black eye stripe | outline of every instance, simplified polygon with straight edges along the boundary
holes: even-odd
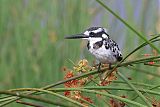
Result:
[[[94,32],[90,32],[90,35],[95,35],[95,33]]]
[[[102,37],[103,34],[106,34],[109,38],[109,35],[104,31],[100,31],[102,32],[96,32],[98,33],[91,32],[89,33],[90,37],[96,37],[94,38],[98,37]]]

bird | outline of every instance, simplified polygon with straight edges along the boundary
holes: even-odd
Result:
[[[109,69],[111,69],[111,65],[116,63],[122,60],[123,59],[122,54],[118,45],[115,41],[111,39],[109,34],[107,33],[107,29],[103,27],[91,27],[87,29],[82,33],[77,34],[65,37],[65,39],[83,39],[88,41],[87,46],[87,48],[92,55],[96,57],[95,58],[99,61],[99,65],[98,69],[100,69],[101,64],[109,64]]]

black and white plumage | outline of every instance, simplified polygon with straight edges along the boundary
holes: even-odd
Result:
[[[88,41],[87,47],[90,53],[95,56],[98,61],[100,61],[100,63],[114,64],[115,63],[122,60],[122,55],[120,50],[116,42],[111,39],[107,33],[107,30],[105,28],[101,27],[91,27],[88,29],[83,33],[68,37],[65,38],[68,39],[76,39],[80,38],[85,39]]]

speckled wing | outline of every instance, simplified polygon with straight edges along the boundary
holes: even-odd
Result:
[[[105,47],[106,49],[110,49],[113,53],[113,56],[116,57],[117,61],[121,61],[122,59],[122,55],[120,50],[116,42],[109,38],[109,40],[108,38],[105,42]]]

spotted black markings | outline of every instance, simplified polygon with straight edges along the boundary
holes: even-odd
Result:
[[[104,48],[109,49],[109,45],[106,41],[105,46],[106,47]]]
[[[116,57],[117,61],[121,61],[123,59],[122,56],[119,52],[120,50],[116,42],[113,40],[109,38],[110,39],[105,40],[105,48],[108,50],[109,49],[115,54],[112,56]]]

